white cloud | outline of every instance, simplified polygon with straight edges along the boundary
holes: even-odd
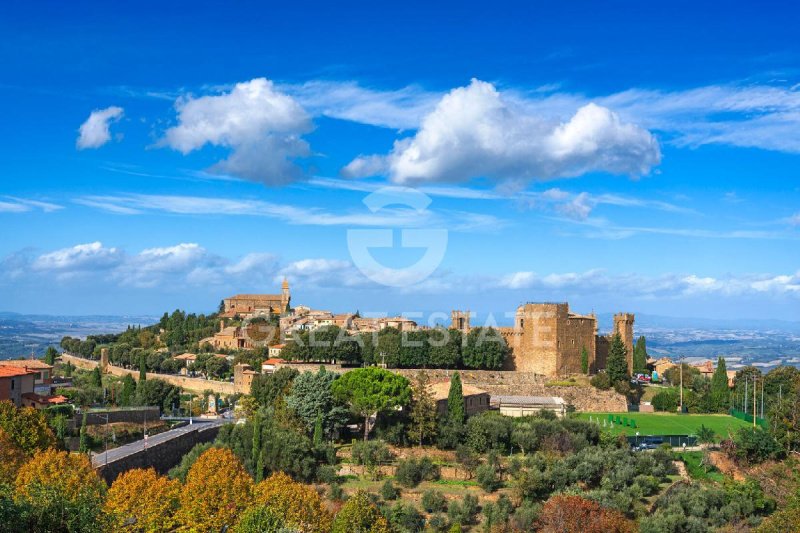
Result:
[[[312,129],[310,117],[299,103],[290,96],[277,90],[271,81],[264,78],[258,78],[250,81],[236,84],[230,92],[209,96],[179,98],[176,104],[178,115],[178,125],[168,129],[160,143],[187,154],[208,144],[232,149],[229,157],[213,166],[212,171],[273,185],[285,184],[301,177],[302,173],[294,160],[310,155],[308,143],[300,137]]]
[[[302,207],[258,200],[167,195],[147,195],[132,194],[112,196],[87,196],[73,200],[79,204],[116,214],[132,215],[154,212],[188,215],[254,216],[272,218],[294,225],[371,227],[444,227],[459,231],[470,229],[496,229],[507,224],[502,219],[489,215],[449,210],[433,211],[428,209],[420,211],[409,208],[386,208],[376,212],[369,211],[366,206],[360,205],[360,209],[347,212],[331,212],[317,207]]]
[[[546,90],[505,89],[502,96],[506,102],[532,116],[559,119],[571,116],[582,107],[592,102],[612,110],[624,120],[661,133],[666,141],[677,145],[694,147],[709,144],[723,144],[800,153],[800,86],[784,87],[780,86],[730,83],[672,91],[633,88],[608,95],[587,96],[579,93],[556,92],[559,87],[550,87]],[[380,90],[363,88],[351,81],[341,82],[325,81],[286,88],[316,114],[382,127],[397,129],[415,129],[421,126],[425,117],[435,110],[437,101],[446,95],[411,86],[396,90]]]
[[[342,170],[346,176],[359,177],[376,173],[382,166],[394,182],[405,184],[441,181],[464,182],[473,178],[486,177],[499,181],[518,180],[539,180],[575,176],[595,171],[634,175],[645,174],[660,161],[659,145],[650,133],[635,125],[622,122],[617,115],[607,109],[591,103],[580,108],[567,122],[559,123],[547,117],[530,113],[506,99],[489,83],[473,80],[469,86],[455,89],[442,98],[434,110],[424,118],[415,136],[397,141],[390,154],[382,158],[374,156],[359,157]]]
[[[800,212],[799,212],[785,219],[785,222],[792,226],[800,226]]]
[[[79,136],[76,142],[77,149],[99,148],[111,140],[110,124],[120,119],[123,115],[124,111],[121,107],[112,106],[107,108],[92,111],[89,117],[79,128]]]
[[[291,94],[307,109],[316,116],[323,116],[394,129],[415,129],[420,123],[423,117],[435,107],[440,95],[426,91],[418,87],[410,86],[396,90],[381,91],[365,88],[353,82],[310,81],[301,85],[286,86],[285,89]]]
[[[521,290],[548,291],[556,289],[562,294],[605,294],[635,298],[679,298],[700,295],[735,296],[762,295],[768,293],[775,296],[800,296],[800,271],[790,275],[752,274],[730,275],[723,277],[700,276],[696,274],[678,275],[670,274],[652,277],[637,275],[613,275],[601,270],[591,270],[583,273],[563,273],[540,276],[534,272],[526,271],[515,272],[498,278],[494,284],[491,280],[487,281],[487,287]]]
[[[81,244],[61,249],[41,255],[35,259],[32,266],[39,271],[48,271],[66,275],[112,269],[120,264],[124,258],[123,252],[115,247],[104,247],[102,243],[98,241],[93,243]]]

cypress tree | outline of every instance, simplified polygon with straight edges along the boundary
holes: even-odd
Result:
[[[57,350],[52,346],[48,346],[47,350],[46,350],[44,359],[45,363],[51,366],[55,365],[55,359],[58,354]]]
[[[145,381],[146,379],[146,358],[144,354],[143,353],[140,357],[139,366],[139,381]]]
[[[254,471],[254,477],[256,482],[260,482],[263,477],[263,463],[261,449],[261,416],[257,411],[253,418],[253,429],[252,452],[251,460],[252,460]]]
[[[633,368],[634,372],[645,372],[647,368],[647,359],[646,340],[644,336],[640,336],[635,344],[633,356]]]
[[[84,411],[79,436],[79,451],[83,453],[88,453],[89,449],[88,443],[87,426],[87,413],[88,412]]]
[[[729,406],[729,392],[726,362],[723,357],[719,357],[716,368],[711,381],[711,400],[712,408],[717,411],[726,411]]]
[[[448,418],[450,422],[454,422],[462,425],[466,418],[465,411],[463,393],[461,381],[459,372],[455,372],[451,378],[447,403],[448,411]]]
[[[581,370],[583,374],[588,374],[589,370],[589,359],[588,352],[583,345],[581,353]]]
[[[618,332],[612,338],[607,361],[607,372],[612,384],[621,381],[627,381],[629,378],[627,360],[627,350]]]

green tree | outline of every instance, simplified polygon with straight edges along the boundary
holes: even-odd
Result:
[[[85,410],[82,417],[82,421],[79,434],[79,451],[83,453],[89,453],[89,444],[87,430],[87,416],[88,414]]]
[[[461,353],[462,335],[459,330],[452,329],[436,328],[429,333],[430,350],[429,353],[429,362],[431,367],[440,368],[458,368],[461,364]]]
[[[323,434],[331,438],[347,423],[349,416],[348,410],[345,405],[334,398],[331,388],[338,376],[335,372],[326,371],[324,367],[320,367],[317,373],[305,372],[299,375],[294,379],[290,393],[286,398],[286,403],[304,423],[306,430],[310,433],[314,431],[318,416],[322,416]]]
[[[636,373],[642,373],[647,371],[647,359],[648,358],[646,346],[646,340],[644,336],[640,336],[635,344],[633,352],[633,371]]]
[[[319,447],[323,442],[323,416],[321,412],[318,411],[314,427],[313,440],[315,447]]]
[[[510,350],[505,340],[499,332],[491,327],[486,328],[481,327],[471,329],[467,336],[466,343],[462,351],[462,357],[464,366],[477,369],[497,369],[501,368]]]
[[[57,350],[52,346],[48,346],[48,347],[45,353],[44,360],[45,363],[52,366],[55,364],[55,359],[58,355]]]
[[[466,418],[462,385],[459,371],[454,373],[451,378],[448,396],[447,405],[448,410],[447,415],[448,421],[459,424],[463,424]]]
[[[136,405],[145,406],[157,406],[164,411],[169,410],[174,406],[178,404],[180,399],[180,389],[160,379],[140,381],[137,385],[135,401]]]
[[[629,379],[627,359],[627,350],[620,335],[617,333],[612,336],[607,362],[607,372],[612,382],[625,381]]]
[[[370,418],[374,415],[376,420],[381,413],[394,408],[406,406],[410,399],[410,392],[408,380],[404,377],[380,368],[369,367],[353,370],[344,374],[332,383],[332,391],[335,398],[350,405],[353,412],[364,419],[364,440],[366,440],[371,429]]]
[[[282,399],[290,392],[293,382],[299,373],[296,369],[283,367],[271,374],[260,374],[254,377],[251,388],[251,394],[261,406],[266,407],[274,405],[277,400]]]
[[[102,387],[102,376],[99,367],[95,367],[91,372],[89,381],[91,386],[98,387],[98,388]]]
[[[701,424],[700,428],[697,429],[697,438],[698,442],[702,445],[708,445],[713,444],[716,438],[716,434],[712,428],[707,427],[703,424]]]
[[[257,411],[253,417],[253,430],[252,447],[251,460],[254,467],[254,479],[256,483],[262,481],[264,472],[263,463],[263,458],[261,442],[262,429],[261,428],[261,414]]]
[[[581,352],[581,370],[583,374],[589,374],[589,357],[588,352],[585,346],[583,346]]]
[[[421,446],[426,438],[430,438],[435,434],[436,426],[436,404],[429,390],[429,375],[421,369],[417,374],[413,385],[410,417],[411,421],[408,431],[408,435],[410,440],[417,443]]]
[[[146,358],[144,352],[139,359],[139,382],[143,382],[147,379],[146,372],[147,371]]]
[[[730,398],[730,390],[728,386],[728,379],[725,359],[719,356],[716,368],[712,377],[710,391],[711,398],[710,405],[711,409],[718,412],[728,411]]]
[[[119,395],[118,403],[123,406],[129,406],[135,401],[136,389],[137,387],[136,382],[130,374],[126,374],[122,380],[122,386]]]

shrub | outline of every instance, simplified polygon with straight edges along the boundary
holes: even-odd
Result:
[[[345,494],[340,484],[334,483],[329,486],[328,496],[330,500],[337,501],[343,501],[345,498]]]
[[[431,481],[439,479],[440,475],[440,470],[438,466],[433,463],[429,457],[423,457],[418,460],[411,458],[402,460],[398,463],[395,475],[398,482],[407,487],[416,487],[422,480]]]
[[[397,530],[402,531],[414,532],[421,531],[424,525],[425,520],[413,504],[407,503],[401,501],[396,503],[389,511],[389,519],[391,523]]]
[[[445,496],[439,491],[433,489],[429,489],[424,492],[421,500],[422,506],[428,513],[444,512],[447,508],[447,502]]]
[[[332,533],[389,533],[390,529],[386,518],[382,516],[377,508],[363,491],[357,491],[344,505],[337,514],[335,518],[331,529]]]
[[[496,412],[484,412],[479,415],[471,417],[467,423],[467,445],[475,451],[479,453],[484,453],[490,450],[496,450],[504,452],[509,450],[511,439],[511,435],[513,428],[513,419],[504,416]]]
[[[607,373],[601,372],[592,377],[590,381],[591,385],[598,389],[602,390],[606,390],[610,389],[612,385],[611,380]]]
[[[477,497],[471,494],[465,494],[462,502],[450,502],[448,509],[448,517],[453,524],[462,525],[468,525],[474,523],[478,508],[478,501]]]
[[[371,441],[359,441],[354,444],[351,453],[352,460],[356,464],[365,466],[367,471],[373,479],[378,479],[378,467],[391,461],[394,456],[383,441],[379,440]]]
[[[783,454],[783,450],[777,441],[767,432],[761,429],[745,428],[740,428],[732,439],[723,443],[723,449],[740,464],[757,464],[769,459],[780,458]]]
[[[658,392],[652,399],[652,405],[656,411],[674,412],[677,408],[679,403],[679,398],[677,394],[674,390],[669,389]]]
[[[476,478],[479,485],[487,492],[493,492],[499,488],[501,484],[495,465],[487,463],[478,467],[476,471]]]
[[[382,486],[380,492],[383,499],[389,501],[397,499],[400,493],[400,491],[390,480],[386,480]]]

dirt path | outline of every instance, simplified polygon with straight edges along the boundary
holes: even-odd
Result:
[[[712,463],[718,470],[724,474],[732,476],[734,480],[739,481],[745,480],[745,476],[738,466],[721,451],[712,451],[710,454],[710,459]]]
[[[688,481],[690,480],[689,474],[683,461],[676,460],[672,462],[676,467],[677,471],[681,478],[681,480]]]

